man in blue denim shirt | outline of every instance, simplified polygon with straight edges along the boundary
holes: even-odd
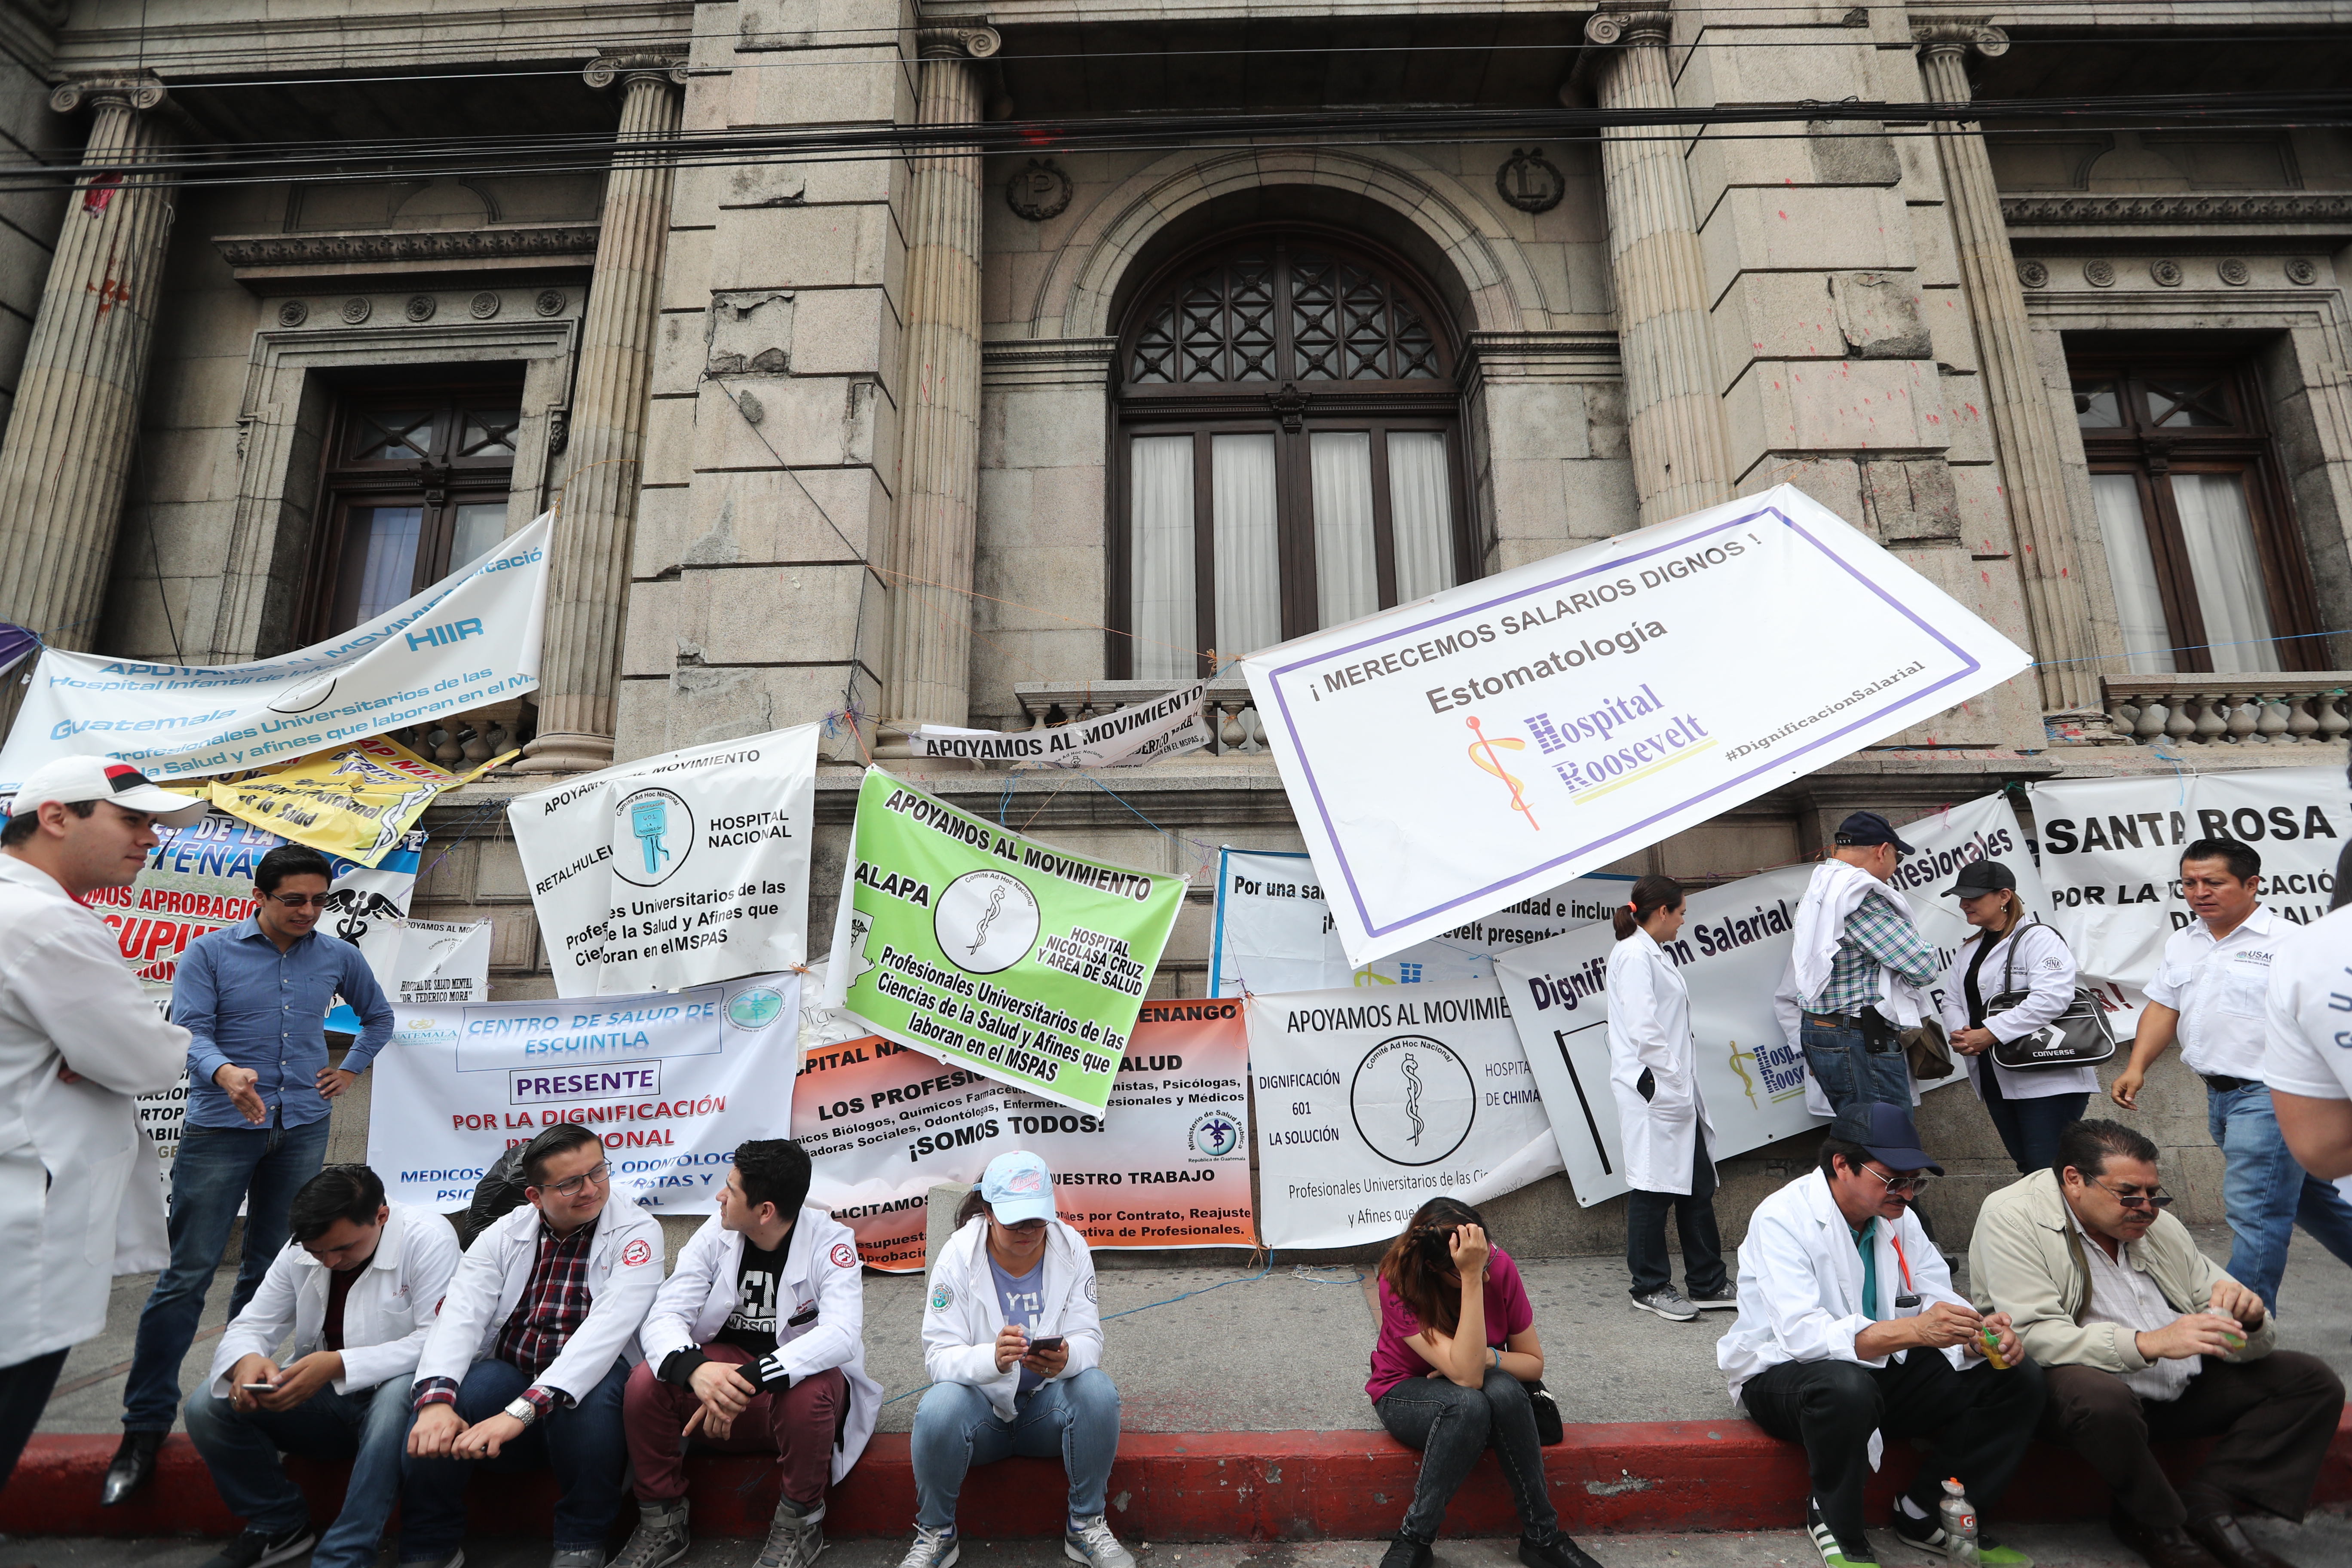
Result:
[[[394,1016],[357,947],[315,929],[331,883],[332,865],[315,849],[286,844],[265,854],[256,870],[257,914],[193,942],[179,961],[173,985],[173,1021],[190,1031],[188,1102],[172,1182],[170,1258],[141,1314],[126,1391],[123,1437],[102,1482],[101,1504],[118,1504],[146,1482],[181,1403],[176,1373],[190,1346],[240,1203],[247,1206],[241,1264],[228,1310],[233,1320],[252,1298],[286,1240],[294,1193],[321,1169],[328,1137],[330,1100],[344,1091],[389,1037]],[[340,1069],[328,1065],[322,1019],[338,994],[358,1012],[364,1026]]]

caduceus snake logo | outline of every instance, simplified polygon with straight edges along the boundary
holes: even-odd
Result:
[[[1405,1110],[1413,1130],[1410,1141],[1417,1147],[1425,1130],[1425,1123],[1419,1108],[1423,1092],[1423,1085],[1419,1073],[1415,1056],[1408,1051],[1402,1058],[1402,1072],[1408,1085]]]
[[[1485,736],[1478,719],[1474,716],[1466,719],[1467,726],[1479,737],[1467,748],[1471,760],[1479,767],[1506,783],[1511,793],[1510,808],[1526,816],[1531,828],[1541,831],[1522,792],[1523,781],[1507,771],[1494,752],[1497,746],[1517,751],[1525,750],[1526,742],[1515,737],[1490,739]]]
[[[967,949],[967,957],[976,952],[984,941],[989,928],[1000,913],[1005,894],[1004,887],[1000,884],[991,888],[989,906],[977,923],[973,941]]]
[[[1747,1068],[1742,1063],[1743,1057],[1752,1057],[1752,1052],[1743,1052],[1734,1040],[1729,1047],[1729,1065],[1741,1080],[1745,1092],[1753,1106],[1757,1105],[1754,1082]]]

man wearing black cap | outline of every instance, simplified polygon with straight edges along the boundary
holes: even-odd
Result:
[[[1897,1031],[1916,1026],[1929,1006],[1918,990],[1938,973],[1936,953],[1919,936],[1904,897],[1889,884],[1900,857],[1913,851],[1883,816],[1864,810],[1846,816],[1835,833],[1831,858],[1816,869],[1796,913],[1790,960],[1777,997],[1780,1013],[1832,1115],[1860,1102],[1912,1103],[1911,1082]]]
[[[1825,1568],[1864,1568],[1879,1561],[1864,1529],[1864,1486],[1888,1437],[1928,1436],[1934,1445],[1889,1522],[1904,1542],[1931,1552],[1951,1553],[1936,1512],[1946,1478],[1958,1479],[1980,1516],[2005,1492],[2040,1420],[2044,1392],[2042,1370],[2025,1358],[2005,1313],[1980,1314],[1953,1289],[1946,1264],[1910,1209],[1929,1176],[1943,1173],[1921,1147],[1907,1107],[1883,1103],[1856,1106],[1839,1115],[1820,1149],[1819,1168],[1769,1196],[1755,1211],[1739,1253],[1738,1318],[1717,1349],[1732,1395],[1768,1433],[1805,1446],[1812,1485],[1805,1522]],[[1979,1529],[1980,1562],[2020,1568],[2031,1560]]]

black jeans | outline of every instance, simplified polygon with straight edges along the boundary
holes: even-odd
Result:
[[[1481,1389],[1466,1389],[1441,1376],[1414,1377],[1398,1384],[1376,1402],[1376,1410],[1391,1436],[1424,1453],[1412,1502],[1402,1525],[1402,1532],[1427,1545],[1436,1538],[1446,1506],[1486,1447],[1495,1447],[1512,1492],[1525,1538],[1547,1542],[1558,1530],[1558,1515],[1549,1500],[1532,1406],[1524,1385],[1507,1372],[1490,1367]]]
[[[1718,1298],[1727,1283],[1722,1247],[1712,1200],[1717,1183],[1703,1129],[1695,1129],[1691,1190],[1687,1195],[1633,1190],[1627,1195],[1627,1263],[1632,1279],[1631,1294],[1638,1299],[1671,1286],[1672,1275],[1664,1238],[1664,1220],[1670,1208],[1675,1216],[1684,1258],[1684,1274],[1692,1297]]]
[[[1965,1372],[1954,1369],[1940,1352],[1914,1348],[1902,1362],[1879,1369],[1843,1361],[1783,1363],[1759,1374],[1744,1384],[1740,1398],[1753,1420],[1774,1436],[1803,1443],[1807,1452],[1814,1501],[1850,1557],[1864,1543],[1864,1489],[1869,1473],[1867,1446],[1873,1430],[1882,1431],[1888,1444],[1913,1436],[1931,1436],[1935,1447],[1908,1489],[1911,1500],[1934,1516],[1945,1477],[1958,1477],[1980,1516],[1997,1504],[2024,1456],[2041,1417],[2045,1394],[2044,1370],[2028,1359],[2003,1372],[1979,1361]]]
[[[0,1369],[0,1487],[5,1487],[23,1449],[41,1418],[53,1388],[68,1354],[68,1349],[62,1349]]]
[[[2051,1169],[2056,1159],[2059,1134],[2067,1124],[2082,1119],[2089,1099],[2087,1091],[2012,1100],[2004,1094],[1995,1069],[1988,1057],[1979,1058],[1982,1102],[2010,1157],[2021,1175]]]

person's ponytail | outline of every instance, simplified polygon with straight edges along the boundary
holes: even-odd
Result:
[[[1684,902],[1685,895],[1683,886],[1673,878],[1653,874],[1639,879],[1633,885],[1627,903],[1613,912],[1612,922],[1616,941],[1623,942],[1660,910],[1678,907]]]

